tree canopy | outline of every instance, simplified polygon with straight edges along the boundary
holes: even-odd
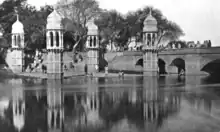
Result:
[[[127,13],[125,16],[121,14],[115,10],[110,10],[110,11],[99,8],[99,3],[95,0],[78,0],[67,2],[63,0],[58,2],[56,9],[64,16],[63,22],[65,30],[64,37],[64,44],[66,44],[65,48],[73,50],[73,49],[84,50],[87,34],[87,23],[91,20],[95,19],[95,23],[99,28],[100,37],[101,43],[101,47],[106,47],[109,43],[114,43],[116,47],[126,48],[130,42],[131,37],[136,37],[138,42],[142,40],[141,36],[143,27],[143,22],[149,13],[150,8],[152,8],[152,15],[157,19],[158,23],[159,34],[158,39],[158,45],[163,44],[164,41],[174,41],[184,34],[183,30],[174,22],[170,21],[164,16],[160,10],[147,6],[143,9],[139,9],[136,11]],[[53,7],[48,5],[43,6],[39,11],[34,6],[30,6],[27,2],[27,0],[5,0],[0,6],[0,23],[4,30],[4,38],[6,38],[7,42],[11,44],[11,38],[10,36],[12,24],[16,21],[15,8],[16,8],[19,14],[19,20],[24,24],[25,36],[25,42],[26,46],[32,49],[39,48],[41,49],[46,47],[46,20],[48,15],[53,11]]]

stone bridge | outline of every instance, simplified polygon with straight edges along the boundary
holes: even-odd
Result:
[[[210,73],[208,74],[220,74],[220,47],[213,47],[211,48],[193,48],[173,49],[165,50],[161,52],[159,52],[158,58],[159,58],[158,62],[160,73],[167,73],[174,74],[178,73],[178,70],[184,69],[187,75],[192,74],[198,75]],[[135,71],[142,72],[143,66],[143,61],[142,52],[140,51],[127,51],[122,54],[115,57],[113,59],[109,64],[109,69],[116,70]]]

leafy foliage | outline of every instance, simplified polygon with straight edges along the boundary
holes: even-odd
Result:
[[[153,7],[146,7],[133,12],[129,12],[126,16],[121,15],[120,13],[114,10],[107,11],[99,8],[99,3],[95,0],[78,0],[69,2],[63,1],[58,2],[57,10],[66,18],[63,20],[64,28],[65,28],[64,39],[65,48],[75,51],[76,48],[81,51],[85,49],[85,45],[87,34],[87,23],[91,20],[95,20],[95,24],[99,27],[100,38],[101,42],[101,47],[105,48],[109,43],[114,43],[118,47],[122,49],[126,48],[130,42],[131,38],[135,36],[137,39],[137,41],[142,41],[142,36],[143,22],[149,13],[149,9]],[[33,6],[28,5],[26,0],[5,0],[0,6],[0,23],[4,29],[4,37],[10,45],[11,41],[11,37],[10,36],[12,24],[16,21],[16,17],[14,9],[16,7],[19,13],[19,17],[20,21],[24,24],[25,30],[25,41],[26,47],[33,49],[41,49],[46,47],[46,20],[48,15],[52,12],[53,8],[48,5],[43,6],[39,11]],[[171,41],[178,40],[178,38],[184,34],[181,28],[175,23],[166,19],[163,15],[161,11],[153,8],[152,11],[152,15],[157,19],[158,23],[159,34],[158,39],[158,44],[161,45],[166,41]]]
[[[84,44],[86,40],[87,31],[87,27],[86,26],[87,22],[94,18],[99,14],[100,10],[98,3],[94,0],[78,0],[67,3],[65,2],[67,1],[61,1],[57,4],[60,5],[57,7],[60,12],[67,18],[70,20],[65,22],[65,30],[69,33],[67,34],[71,34],[76,43],[74,45],[73,49],[74,49],[80,44],[79,50],[80,48],[80,50],[84,49]]]

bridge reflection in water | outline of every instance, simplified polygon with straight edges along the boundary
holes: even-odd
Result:
[[[14,84],[14,88],[12,88],[12,97],[8,109],[6,109],[5,118],[0,125],[1,130],[13,132],[27,132],[31,131],[42,132],[50,132],[95,131],[111,132],[120,131],[130,131],[134,132],[145,131],[157,132],[162,131],[173,131],[190,130],[192,129],[196,131],[202,129],[199,126],[207,125],[207,116],[214,119],[210,121],[212,123],[209,130],[219,130],[219,125],[217,121],[220,113],[218,108],[220,108],[219,95],[211,93],[202,88],[196,88],[200,90],[196,90],[191,89],[186,85],[184,79],[170,78],[159,78],[143,77],[111,78],[82,78],[54,81],[26,79],[14,79],[7,81],[2,81],[2,83]],[[192,123],[184,126],[185,123],[186,125],[189,119]],[[201,122],[196,121],[197,118],[201,119]],[[175,127],[181,127],[181,130],[180,130]],[[9,123],[4,123],[8,119]],[[186,83],[190,83],[189,79]],[[173,121],[170,125],[169,123]],[[195,126],[190,126],[192,124]]]

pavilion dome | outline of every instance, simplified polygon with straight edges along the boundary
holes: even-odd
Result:
[[[156,32],[157,30],[157,23],[158,25],[156,18],[153,17],[151,11],[150,12],[150,13],[146,18],[144,21],[144,27],[143,31],[146,32]]]
[[[86,34],[91,35],[98,35],[98,27],[94,22],[94,20],[92,20],[88,22],[87,25],[88,29],[88,33]]]
[[[63,25],[62,22],[63,18],[61,14],[59,14],[54,8],[54,10],[49,16],[48,14],[47,21],[47,29],[63,29]]]
[[[19,21],[19,17],[17,14],[17,20],[16,21],[12,26],[12,34],[20,34],[24,33],[24,28],[23,24]]]

